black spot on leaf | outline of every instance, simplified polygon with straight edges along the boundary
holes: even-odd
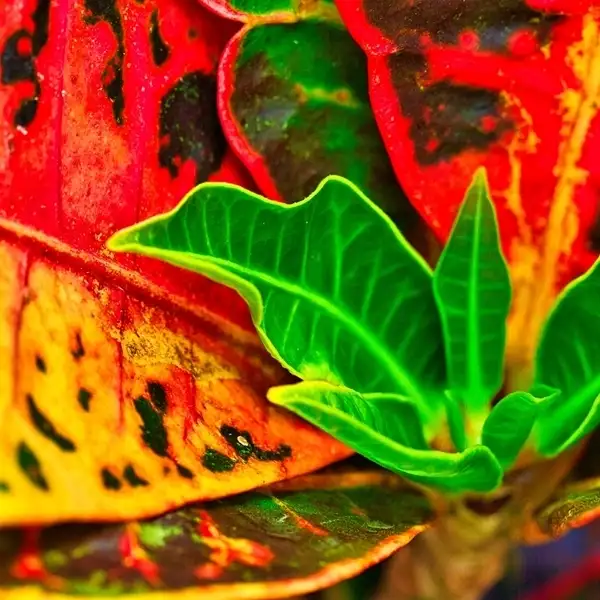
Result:
[[[254,454],[255,448],[250,435],[248,431],[241,431],[229,426],[225,425],[220,428],[220,432],[228,443],[235,451],[238,456],[244,460],[247,460]]]
[[[122,485],[121,481],[108,469],[104,468],[101,472],[101,476],[103,485],[106,489],[116,491],[121,489]]]
[[[500,138],[500,136],[514,127],[512,120],[503,113],[501,97],[497,92],[448,82],[439,82],[425,87],[419,82],[426,70],[425,58],[414,54],[402,53],[390,56],[388,62],[403,114],[412,121],[409,132],[414,143],[417,160],[422,164],[426,165],[449,159],[458,154],[471,148],[484,149]]]
[[[458,44],[461,33],[466,31],[475,32],[478,36],[481,50],[503,53],[508,52],[508,42],[512,34],[525,30],[529,31],[542,43],[548,38],[552,25],[563,18],[556,14],[546,13],[530,8],[525,0],[496,0],[492,2],[484,2],[478,0],[406,0],[365,0],[364,5],[366,15],[371,24],[376,26],[389,38],[397,42],[400,47],[413,51],[420,49],[423,39],[429,38],[439,44],[450,45]]]
[[[103,21],[109,25],[112,30],[116,40],[116,52],[109,60],[103,72],[102,77],[103,88],[112,105],[113,114],[117,124],[121,126],[124,122],[124,108],[125,104],[124,93],[123,65],[125,52],[123,23],[118,9],[116,0],[85,0],[85,7],[89,14],[85,18],[86,23],[93,25]]]
[[[189,469],[179,464],[176,464],[176,468],[179,475],[183,478],[188,479],[192,479],[194,476],[193,472]]]
[[[41,356],[37,355],[35,360],[36,368],[36,369],[42,373],[46,373],[47,369],[46,364],[44,360]]]
[[[220,428],[221,433],[227,442],[241,459],[246,461],[252,457],[262,461],[281,461],[292,456],[292,449],[289,445],[282,444],[275,450],[264,450],[255,445],[249,432],[247,431],[242,431],[230,426],[225,425]]]
[[[88,390],[84,388],[80,388],[78,392],[77,400],[80,405],[84,411],[89,412],[90,408],[90,404],[92,396],[92,393]]]
[[[77,449],[72,441],[58,432],[53,423],[40,411],[31,395],[27,395],[26,399],[30,418],[35,428],[45,437],[51,441],[62,450],[66,452],[73,452]]]
[[[40,462],[35,454],[25,442],[21,442],[17,449],[17,462],[21,470],[28,479],[38,488],[44,491],[49,491],[49,486],[42,472]]]
[[[71,352],[74,359],[78,361],[85,356],[85,349],[82,342],[81,334],[78,331],[75,336],[75,344],[74,348]]]
[[[0,481],[0,493],[9,493],[10,491],[10,487],[6,482],[2,481]]]
[[[149,482],[138,475],[132,465],[129,465],[125,467],[123,474],[124,479],[133,487],[145,487],[149,485]]]
[[[166,412],[167,404],[166,393],[164,387],[160,383],[156,382],[149,382],[147,385],[148,394],[150,395],[150,399],[155,409],[162,413]]]
[[[36,7],[31,16],[34,26],[32,31],[23,28],[16,31],[8,37],[0,54],[0,64],[2,72],[1,83],[10,85],[27,81],[31,82],[34,87],[33,96],[23,99],[14,117],[14,125],[18,127],[27,127],[32,123],[36,115],[41,93],[41,87],[36,68],[36,59],[47,42],[48,38],[50,0],[38,0]]]
[[[166,62],[170,54],[170,50],[161,36],[159,25],[158,10],[154,10],[151,16],[151,19],[149,33],[153,59],[156,65],[160,66]]]
[[[216,84],[215,77],[198,71],[186,74],[166,93],[161,102],[159,118],[159,133],[160,137],[159,162],[161,166],[167,169],[173,178],[177,177],[181,165],[188,160],[192,160],[196,165],[196,183],[205,182],[209,175],[220,167],[227,147],[224,135],[221,129],[216,106]]]
[[[258,460],[263,461],[281,461],[292,456],[292,448],[288,445],[282,444],[275,450],[265,450],[258,448],[255,449],[255,456]]]

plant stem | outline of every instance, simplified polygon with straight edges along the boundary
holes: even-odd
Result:
[[[504,513],[487,516],[476,515],[463,506],[456,511],[442,516],[433,527],[416,538],[408,547],[397,553],[391,562],[382,586],[374,600],[477,600],[504,575],[507,558],[513,545],[509,532],[510,528]]]
[[[373,600],[480,600],[489,589],[504,576],[510,554],[522,541],[527,526],[536,522],[534,516],[537,510],[545,504],[568,473],[581,451],[581,446],[572,449],[552,460],[535,464],[513,475],[497,497],[482,497],[478,502],[462,500],[436,503],[438,518],[435,524],[412,541],[410,545],[398,552],[391,560],[381,586]],[[503,505],[499,508],[494,507],[498,500]]]

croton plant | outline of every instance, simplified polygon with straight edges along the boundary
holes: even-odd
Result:
[[[23,600],[81,597],[243,599],[287,598],[329,587],[391,557],[376,600],[476,600],[503,575],[512,547],[554,539],[600,515],[600,479],[594,430],[600,420],[600,251],[599,206],[600,6],[596,0],[191,0],[0,0],[0,598]]]

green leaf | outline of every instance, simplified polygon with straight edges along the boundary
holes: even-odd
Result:
[[[563,451],[591,432],[600,423],[600,407],[598,398],[600,394],[600,262],[596,262],[589,272],[567,286],[556,302],[544,326],[535,358],[535,382],[562,390],[562,395],[549,402],[535,428],[535,438],[538,451],[545,456],[553,456]]]
[[[258,333],[271,354],[295,375],[305,380],[322,380],[362,392],[393,393],[415,400],[427,423],[442,404],[435,390],[444,389],[445,373],[441,328],[433,296],[431,272],[424,261],[411,248],[387,216],[350,183],[339,177],[328,177],[308,199],[292,206],[272,202],[238,187],[224,184],[201,184],[172,212],[119,232],[109,241],[110,248],[155,257],[200,273],[236,289],[248,302]]]
[[[348,178],[409,233],[418,222],[414,209],[398,185],[374,119],[369,101],[366,58],[346,30],[329,22],[311,20],[255,25],[236,38],[224,56],[220,69],[230,83],[223,91],[221,114],[228,137],[266,196],[292,202],[301,200],[310,194],[324,177],[334,174]],[[312,1],[299,3],[310,10],[325,6],[335,11],[334,4]]]
[[[446,391],[443,397],[446,410],[446,418],[452,442],[458,451],[462,451],[467,447],[467,443],[465,427],[464,408],[461,404],[450,391]]]
[[[434,292],[443,325],[450,391],[466,405],[468,411],[480,412],[500,389],[503,379],[503,370],[506,335],[506,321],[510,307],[511,289],[508,269],[501,250],[495,211],[489,193],[484,170],[480,169],[476,174],[459,211],[454,227],[434,272]]]
[[[333,386],[322,382],[303,382],[298,384],[273,388],[268,393],[269,400],[276,404],[286,407],[332,435],[372,461],[415,482],[451,493],[476,492],[489,492],[498,486],[502,477],[502,470],[491,452],[483,446],[472,447],[461,453],[448,453],[411,447],[404,444],[407,439],[406,428],[412,426],[404,418],[407,406],[400,410],[394,410],[394,397],[385,398],[383,403],[373,402],[368,395],[361,395],[351,390]]]
[[[300,2],[296,0],[200,0],[201,4],[222,15],[245,22],[258,23],[266,21],[282,20],[287,22],[307,18],[332,20],[336,22],[341,21],[333,0],[312,0],[308,2]]]
[[[343,474],[332,472],[295,479],[287,490],[285,481],[273,489],[239,495],[232,498],[192,505],[147,521],[103,524],[67,524],[40,530],[3,529],[0,533],[0,596],[3,600],[103,598],[175,600],[190,599],[268,599],[307,594],[358,574],[403,547],[430,525],[433,514],[424,496],[403,486],[391,474],[372,470],[366,473],[354,470]]]
[[[515,392],[508,395],[499,401],[488,416],[484,423],[481,436],[481,442],[491,450],[498,460],[502,467],[506,470],[512,466],[529,437],[540,410],[544,403],[557,396],[560,392],[555,391],[540,397],[527,392]]]

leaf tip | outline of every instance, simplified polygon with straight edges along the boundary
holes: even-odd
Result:
[[[105,244],[107,249],[113,252],[122,252],[127,244],[129,236],[129,233],[127,229],[122,230],[118,231],[108,238]]]
[[[483,166],[479,166],[475,171],[473,178],[473,182],[481,185],[485,185],[487,188],[488,182],[487,168]]]

